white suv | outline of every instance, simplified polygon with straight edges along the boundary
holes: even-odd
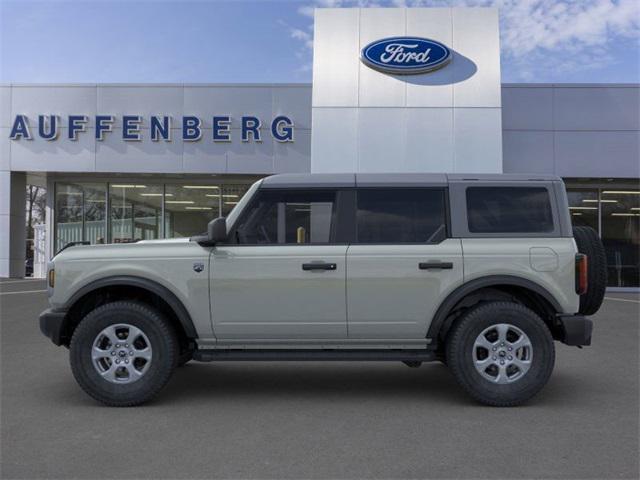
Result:
[[[227,218],[211,220],[207,234],[193,238],[65,248],[52,260],[49,271],[50,308],[40,316],[40,328],[55,344],[69,347],[73,374],[82,388],[99,401],[116,406],[136,405],[150,399],[167,383],[175,367],[188,361],[251,360],[390,360],[416,367],[425,361],[441,360],[447,364],[460,384],[478,401],[491,405],[508,406],[523,403],[546,384],[554,365],[554,340],[577,346],[590,345],[592,322],[584,316],[596,313],[602,301],[606,279],[604,251],[594,230],[571,227],[564,185],[560,178],[547,176],[411,174],[304,174],[271,176],[254,184]]]

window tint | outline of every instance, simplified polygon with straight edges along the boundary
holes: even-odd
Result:
[[[444,189],[398,189],[362,189],[357,192],[357,242],[362,243],[435,243],[446,237]]]
[[[275,191],[263,190],[243,214],[235,233],[235,241],[240,244],[322,244],[331,242],[335,213],[335,192],[331,191],[312,190],[307,192],[293,191]]]
[[[503,187],[469,187],[466,194],[469,231],[473,233],[537,233],[550,232],[554,229],[552,212],[547,188]]]

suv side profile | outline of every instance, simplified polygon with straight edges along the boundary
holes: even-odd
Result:
[[[492,406],[514,406],[531,399],[549,380],[555,361],[554,340],[578,347],[591,344],[592,321],[586,317],[600,309],[606,283],[604,249],[595,231],[580,226],[572,230],[564,183],[555,176],[418,174],[291,174],[270,176],[255,183],[227,217],[210,221],[206,235],[190,238],[88,246],[72,246],[57,254],[48,267],[50,308],[40,315],[40,330],[56,344],[69,347],[72,372],[80,386],[95,399],[112,406],[132,406],[151,400],[168,381],[175,367],[190,361],[291,360],[398,361],[415,368],[428,361],[443,361],[459,383],[477,401]]]

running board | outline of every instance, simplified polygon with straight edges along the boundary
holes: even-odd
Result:
[[[434,351],[420,350],[365,350],[361,349],[351,350],[336,349],[332,350],[317,350],[309,349],[289,350],[267,349],[263,350],[243,349],[213,349],[209,350],[196,350],[193,354],[193,360],[204,362],[219,361],[390,361],[413,362],[427,362],[436,360],[436,355]]]

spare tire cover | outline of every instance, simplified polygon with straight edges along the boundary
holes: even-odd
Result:
[[[592,227],[579,226],[573,228],[573,235],[579,252],[587,255],[588,271],[588,287],[586,293],[580,296],[580,302],[579,313],[586,315],[593,315],[598,311],[604,299],[605,291],[607,283],[607,267],[605,250],[601,241],[596,231]]]

